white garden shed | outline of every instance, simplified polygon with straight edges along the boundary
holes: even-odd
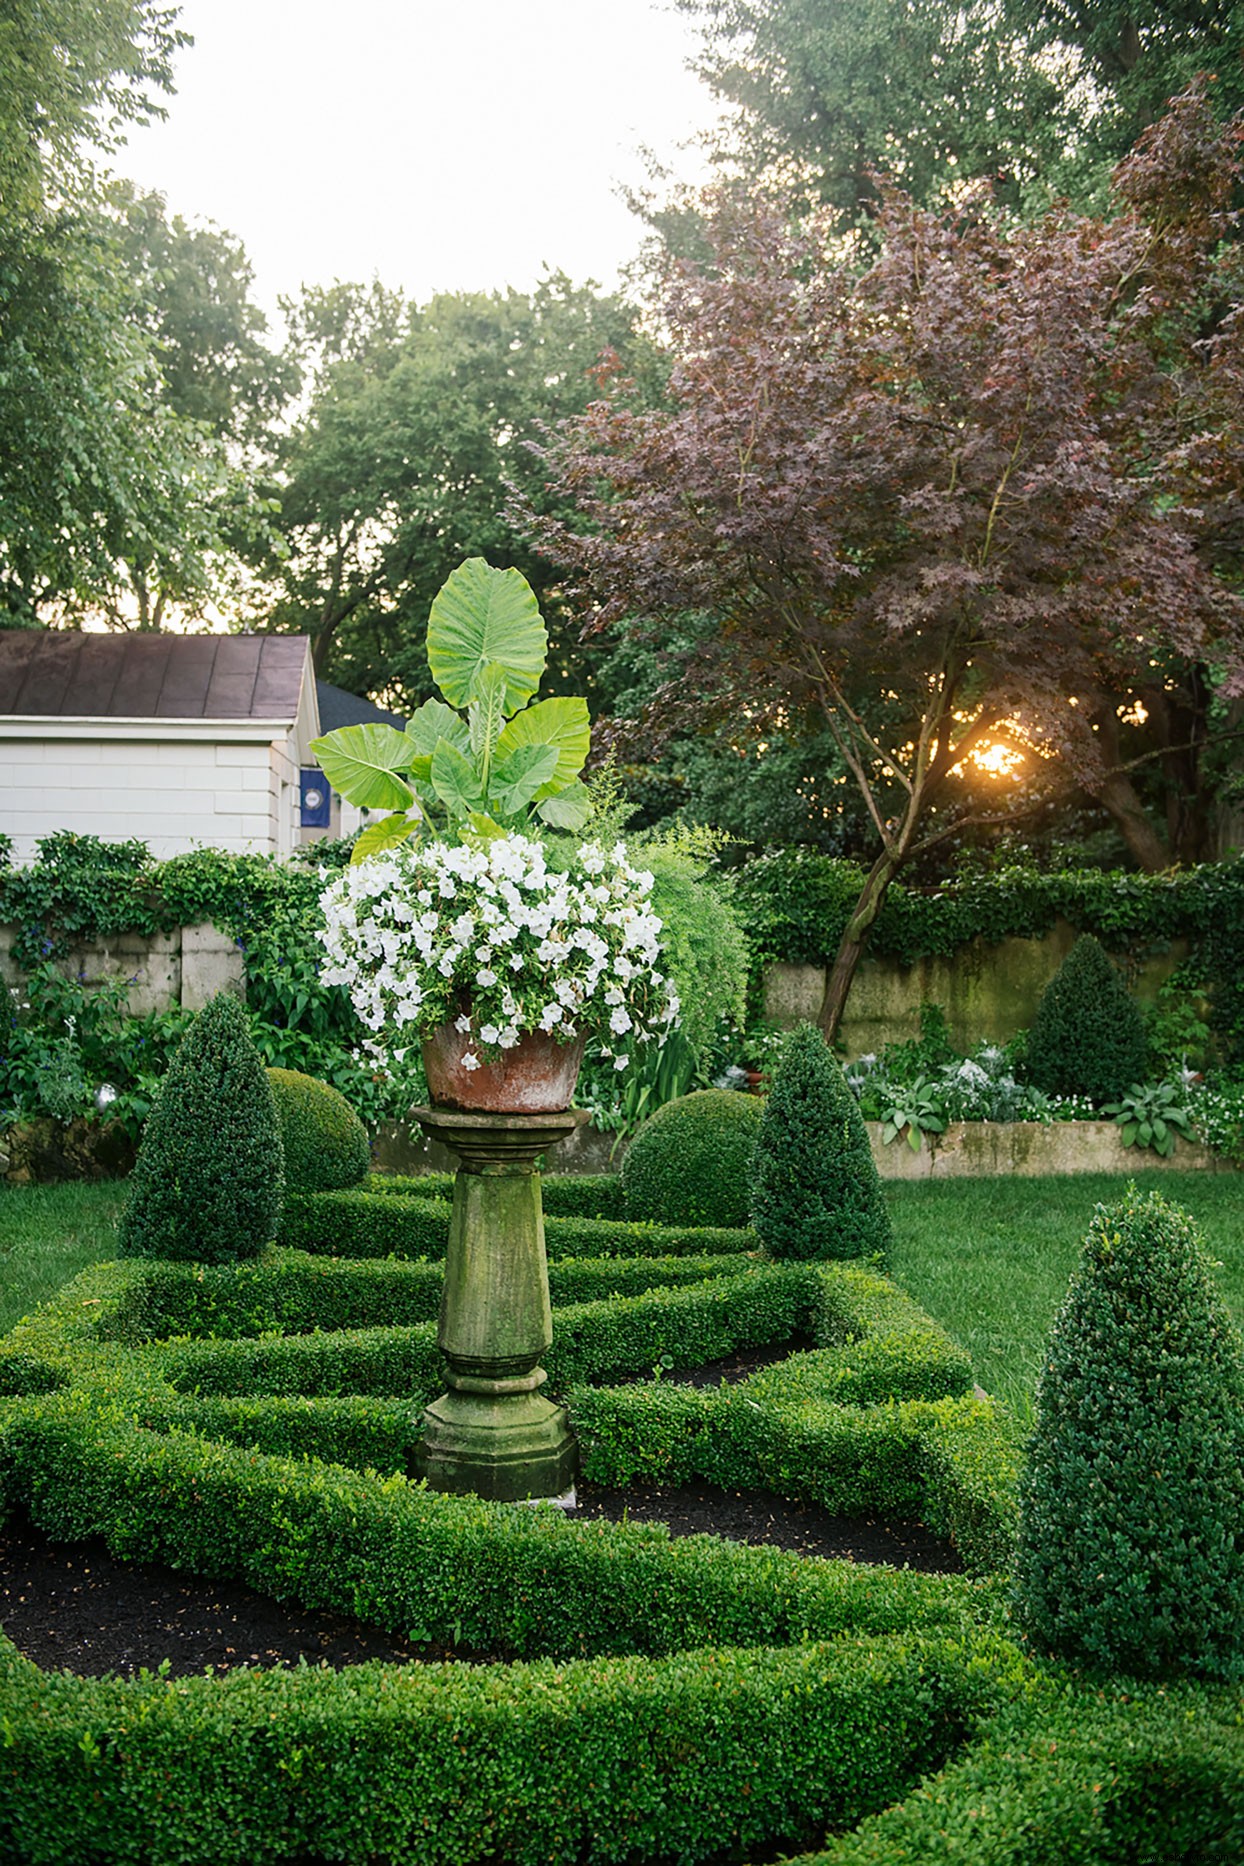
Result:
[[[309,747],[320,731],[315,678],[306,636],[121,634],[0,629],[0,830],[12,838],[17,862],[33,860],[36,840],[60,829],[90,834],[112,841],[140,837],[160,859],[202,844],[228,851],[286,854],[315,834],[301,829],[300,772],[315,762]]]

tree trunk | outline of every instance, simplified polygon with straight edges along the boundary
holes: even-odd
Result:
[[[1166,846],[1155,830],[1129,778],[1118,772],[1112,772],[1090,787],[1090,792],[1105,808],[1118,828],[1129,851],[1142,869],[1150,873],[1162,872],[1171,865],[1171,856]]]
[[[832,1044],[836,1038],[854,973],[866,947],[871,929],[883,904],[890,885],[903,865],[904,856],[895,849],[886,849],[875,863],[866,880],[855,908],[845,928],[827,982],[818,1024],[828,1043]]]

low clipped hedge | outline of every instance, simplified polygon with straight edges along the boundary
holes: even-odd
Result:
[[[818,1833],[893,1803],[958,1746],[979,1717],[982,1688],[971,1650],[952,1641],[910,1636],[863,1643],[801,1645],[780,1652],[708,1651],[670,1657],[486,1668],[358,1666],[348,1686],[327,1670],[236,1674],[223,1680],[50,1680],[0,1646],[0,1677],[9,1709],[0,1808],[17,1856],[35,1866],[64,1866],[103,1858],[166,1866],[193,1858],[240,1866],[295,1854],[355,1861],[465,1862],[501,1856],[519,1866],[556,1860],[720,1857],[721,1847],[799,1846]],[[758,1755],[757,1730],[773,1733]]]
[[[752,1264],[737,1276],[718,1277],[689,1289],[652,1289],[643,1295],[560,1307],[553,1345],[543,1359],[552,1391],[564,1392],[575,1383],[649,1370],[664,1357],[687,1368],[725,1357],[740,1348],[784,1340],[808,1328],[819,1293],[805,1274]],[[406,1327],[374,1327],[304,1335],[212,1341],[173,1348],[165,1358],[165,1376],[176,1391],[223,1394],[399,1395],[428,1400],[444,1387],[443,1369],[433,1321]]]
[[[277,1332],[296,1335],[353,1328],[419,1324],[437,1318],[443,1282],[443,1264],[402,1260],[334,1259],[278,1248],[256,1263],[238,1267],[235,1272],[166,1263],[148,1265],[131,1278],[99,1329],[101,1337],[136,1343],[183,1336],[229,1339]],[[550,1297],[558,1305],[640,1295],[657,1288],[696,1285],[745,1271],[749,1260],[735,1253],[727,1256],[577,1259],[555,1262],[550,1268]],[[4,1360],[0,1358],[0,1382],[4,1377]]]
[[[1169,1840],[1173,1857],[1235,1860],[1241,1831],[1238,1717],[1221,1696],[1118,1699],[1053,1682],[1008,1636],[1001,1577],[1014,1534],[1016,1445],[1004,1416],[973,1396],[967,1356],[896,1286],[861,1265],[758,1263],[749,1233],[683,1231],[667,1256],[616,1248],[655,1231],[592,1215],[586,1189],[575,1212],[548,1220],[615,1243],[552,1264],[556,1347],[546,1359],[552,1387],[568,1397],[590,1479],[706,1480],[923,1520],[954,1541],[974,1576],[938,1576],[804,1559],[784,1552],[435,1494],[407,1478],[421,1400],[443,1384],[433,1321],[441,1266],[370,1250],[354,1262],[283,1249],[226,1269],[129,1262],[88,1270],[0,1347],[13,1395],[0,1398],[0,1508],[21,1507],[54,1539],[101,1534],[115,1554],[224,1578],[499,1663],[232,1673],[224,1678],[93,1680],[36,1672],[1,1638],[0,1857],[68,1866],[332,1857],[360,1862],[721,1860],[824,1845],[823,1861],[1121,1862]],[[686,1388],[668,1373],[752,1343],[804,1337],[816,1344],[732,1387]],[[334,1195],[427,1211],[445,1224],[443,1189]]]
[[[547,1175],[542,1178],[542,1199],[545,1215],[625,1221],[627,1217],[624,1192],[620,1175],[615,1173]],[[390,1195],[447,1198],[452,1195],[453,1175],[446,1173],[429,1173],[420,1175],[371,1174],[363,1189]]]
[[[444,1257],[451,1209],[449,1199],[428,1195],[367,1189],[287,1196],[278,1242],[306,1252],[347,1257]],[[759,1249],[759,1240],[749,1231],[734,1227],[680,1226],[555,1214],[546,1202],[545,1221],[546,1247],[550,1259],[580,1256],[613,1256],[700,1255]]]
[[[1044,1691],[1038,1717],[1030,1703],[1004,1713],[967,1754],[918,1787],[905,1801],[874,1817],[801,1862],[801,1866],[897,1866],[898,1861],[933,1866],[1130,1866],[1196,1861],[1199,1866],[1234,1866],[1244,1855],[1244,1753],[1236,1704],[1184,1688],[1159,1693],[1132,1686],[1127,1692]]]

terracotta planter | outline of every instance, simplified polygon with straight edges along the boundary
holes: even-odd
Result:
[[[452,1022],[443,1025],[421,1044],[431,1100],[435,1105],[470,1112],[534,1114],[560,1112],[571,1105],[586,1040],[583,1036],[563,1044],[541,1031],[525,1032],[516,1048],[502,1053],[494,1062],[481,1057],[477,1068],[469,1069],[462,1065],[468,1049],[478,1056],[478,1042],[460,1033]]]

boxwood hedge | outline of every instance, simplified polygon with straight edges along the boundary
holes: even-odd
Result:
[[[0,1352],[0,1504],[22,1508],[53,1538],[102,1534],[116,1555],[161,1561],[353,1616],[487,1663],[355,1667],[124,1682],[39,1673],[0,1638],[0,1858],[37,1862],[335,1859],[357,1861],[693,1861],[829,1845],[826,1862],[1137,1860],[1145,1834],[1175,1835],[1188,1858],[1237,1858],[1243,1806],[1236,1711],[1213,1694],[1112,1703],[1051,1679],[1009,1639],[1002,1576],[1013,1534],[1016,1444],[1005,1418],[976,1396],[963,1352],[897,1288],[864,1266],[766,1264],[747,1233],[675,1232],[673,1243],[620,1221],[584,1187],[561,1219],[575,1248],[551,1253],[556,1326],[549,1385],[569,1400],[589,1479],[754,1485],[834,1509],[920,1516],[954,1541],[972,1574],[948,1577],[801,1559],[793,1554],[431,1493],[407,1476],[422,1401],[442,1384],[433,1328],[441,1275],[436,1249],[388,1254],[394,1208],[443,1232],[448,1208],[436,1188],[347,1195],[370,1247],[348,1256],[278,1249],[233,1270],[141,1263],[94,1267],[18,1328]],[[686,1387],[676,1370],[759,1342],[813,1343],[734,1386]]]

